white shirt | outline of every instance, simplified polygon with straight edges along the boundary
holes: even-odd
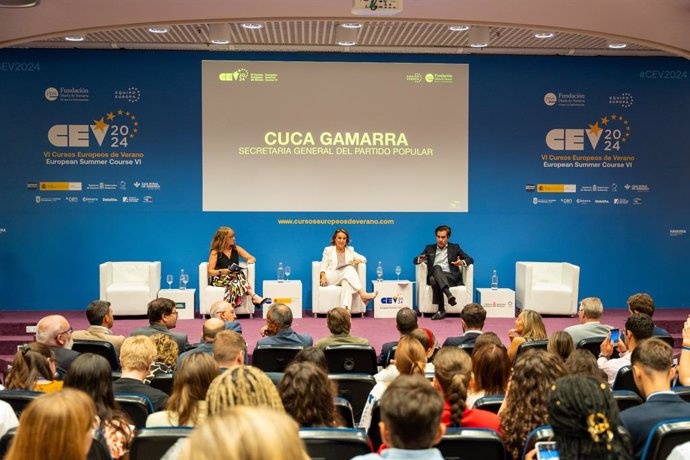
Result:
[[[448,259],[448,244],[442,249],[437,246],[434,260],[433,265],[439,265],[444,272],[450,272],[449,264]]]
[[[616,376],[618,372],[622,367],[627,366],[631,364],[631,351],[626,351],[628,352],[623,353],[620,358],[612,359],[608,359],[604,357],[599,357],[597,362],[600,369],[604,371],[607,374],[609,386],[613,386]]]

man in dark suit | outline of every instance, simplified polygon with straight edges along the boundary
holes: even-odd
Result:
[[[164,410],[169,396],[163,392],[144,383],[143,382],[148,373],[150,367],[156,357],[157,353],[156,346],[150,338],[140,335],[140,336],[126,338],[121,347],[120,360],[122,371],[121,377],[113,382],[113,391],[115,394],[122,393],[131,393],[145,396],[151,401],[154,411],[159,411]]]
[[[73,361],[81,354],[71,349],[73,342],[72,334],[73,330],[66,318],[60,315],[50,315],[43,318],[37,323],[36,330],[36,342],[42,343],[50,347],[55,356],[57,370],[61,377],[64,377]]]
[[[675,371],[673,367],[673,349],[663,341],[652,337],[641,341],[633,350],[631,360],[633,375],[636,385],[646,399],[645,403],[622,411],[620,415],[622,423],[630,433],[634,442],[636,459],[640,457],[648,436],[655,425],[662,421],[671,419],[690,418],[690,403],[685,402],[670,389],[670,383],[675,375]]]
[[[418,328],[417,316],[415,311],[408,307],[401,307],[396,314],[396,327],[401,337],[408,335],[414,330]],[[389,355],[393,349],[398,343],[398,341],[391,341],[383,344],[381,352],[378,358],[378,365],[383,366],[386,364]]]
[[[649,294],[643,293],[638,293],[631,296],[627,299],[627,303],[630,314],[637,314],[642,313],[648,315],[651,319],[655,311],[655,305],[654,301]],[[668,331],[655,325],[654,326],[653,336],[666,336],[670,335]]]
[[[448,337],[443,344],[443,347],[450,346],[471,345],[473,346],[477,337],[482,334],[482,331],[486,317],[486,311],[480,304],[474,303],[465,305],[461,313],[461,320],[463,335],[456,337]]]
[[[257,341],[257,346],[261,345],[274,346],[297,346],[308,347],[313,345],[313,338],[307,334],[300,334],[296,332],[291,328],[293,317],[292,313],[289,307],[284,304],[276,303],[269,308],[266,319],[266,325],[262,327],[260,333],[264,338]]]
[[[451,227],[441,224],[435,231],[437,244],[427,245],[422,253],[413,260],[414,265],[427,262],[427,283],[432,287],[433,295],[433,303],[438,305],[439,310],[431,319],[438,320],[445,318],[445,304],[444,293],[452,307],[456,304],[456,300],[449,287],[463,285],[461,267],[473,264],[473,258],[464,252],[459,245],[447,242],[451,235]]]
[[[175,302],[166,298],[159,298],[151,301],[148,305],[147,315],[150,325],[147,327],[142,327],[131,332],[130,336],[136,336],[140,335],[149,336],[160,333],[168,335],[175,340],[178,346],[178,350],[180,354],[191,348],[186,334],[171,331],[176,325],[178,315]]]

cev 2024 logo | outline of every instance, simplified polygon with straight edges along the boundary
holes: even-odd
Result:
[[[93,124],[61,124],[53,125],[48,131],[48,140],[54,147],[90,147],[92,137],[100,147],[108,135],[109,140],[109,146],[115,148],[126,148],[139,131],[139,123],[136,116],[129,111],[117,110],[108,113],[97,120],[93,120]]]
[[[602,117],[593,124],[588,124],[588,129],[576,128],[556,128],[549,130],[545,137],[546,144],[551,150],[558,151],[584,151],[586,146],[591,147],[591,150],[596,150],[602,137],[604,138],[603,147],[603,151],[619,151],[629,138],[631,133],[631,128],[628,121],[622,116],[615,114]]]
[[[381,304],[386,305],[400,305],[404,304],[404,296],[394,296],[390,297],[382,297],[381,300]]]

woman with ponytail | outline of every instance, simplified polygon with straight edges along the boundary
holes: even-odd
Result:
[[[471,409],[466,405],[467,391],[472,370],[472,363],[470,357],[465,351],[455,347],[443,347],[436,355],[434,362],[434,378],[433,385],[444,397],[445,405],[441,421],[448,427],[479,428],[487,428],[492,429],[500,433],[500,425],[498,416],[491,412],[478,409]]]
[[[10,370],[6,373],[5,380],[6,388],[12,390],[29,390],[45,392],[52,392],[62,390],[63,382],[55,379],[56,369],[55,358],[53,353],[47,345],[36,342],[31,343],[20,346],[12,362]]]
[[[412,375],[417,374],[424,375],[424,371],[427,361],[426,351],[423,345],[416,339],[410,336],[403,336],[400,340],[397,347],[395,355],[395,367],[399,375]],[[369,395],[360,420],[359,427],[365,430],[369,430],[374,403],[379,400],[392,380],[377,380],[376,384],[372,389]]]

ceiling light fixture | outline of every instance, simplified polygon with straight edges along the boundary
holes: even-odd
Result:
[[[260,29],[264,27],[264,25],[259,23],[242,23],[241,26],[242,27],[245,29],[254,30]]]
[[[490,28],[486,26],[474,26],[470,29],[468,38],[469,46],[475,48],[481,48],[489,46],[490,40]]]
[[[540,31],[536,31],[538,32],[534,32],[534,37],[538,39],[547,39],[552,38],[556,35],[552,32]]]
[[[337,45],[344,46],[353,46],[357,44],[357,40],[359,29],[357,28],[346,27],[342,25],[336,26],[335,41]]]
[[[80,42],[84,41],[84,37],[82,36],[77,35],[74,35],[70,36],[66,36],[65,39],[66,41],[75,42]]]
[[[607,43],[608,48],[613,49],[622,49],[627,47],[628,45],[624,43],[618,41],[608,40]]]
[[[0,8],[28,8],[37,6],[40,2],[40,0],[0,0]]]
[[[348,29],[358,29],[362,28],[362,24],[360,23],[344,23],[339,26]]]
[[[230,43],[230,28],[229,24],[225,23],[214,23],[209,25],[209,43],[217,45],[225,45]]]
[[[168,26],[153,26],[148,28],[148,31],[155,34],[164,34],[168,32],[170,27]]]
[[[457,32],[461,32],[466,31],[470,29],[470,27],[466,25],[452,25],[454,26],[449,26],[448,29],[450,31]]]

